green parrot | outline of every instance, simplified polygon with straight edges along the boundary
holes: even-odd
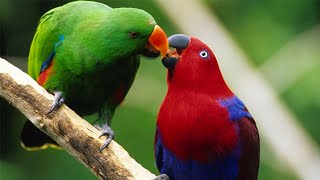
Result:
[[[141,55],[152,58],[159,56],[160,54],[164,57],[168,49],[168,43],[166,34],[156,23],[153,17],[143,10],[134,8],[112,8],[102,3],[87,1],[75,1],[53,9],[44,14],[41,18],[31,45],[28,60],[28,74],[47,90],[55,96],[53,105],[47,112],[51,113],[64,103],[81,116],[89,115],[94,113],[98,113],[98,119],[96,127],[101,131],[101,136],[107,136],[105,143],[100,149],[100,152],[107,147],[114,137],[114,132],[109,126],[116,108],[123,100],[133,82],[138,69]],[[58,146],[56,142],[36,128],[30,121],[26,121],[21,134],[21,143],[24,148],[28,150],[37,150]]]

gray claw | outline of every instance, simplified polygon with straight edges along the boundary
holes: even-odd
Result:
[[[103,136],[107,136],[107,138],[103,145],[99,150],[100,153],[109,145],[114,138],[115,134],[114,132],[109,126],[105,125],[102,129],[103,129],[103,131],[101,135],[100,134],[99,138]]]
[[[64,98],[62,92],[55,92],[54,95],[54,101],[52,105],[47,114],[48,114],[52,113],[55,109],[59,108],[64,102],[65,99]]]

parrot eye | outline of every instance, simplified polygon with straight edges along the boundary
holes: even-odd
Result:
[[[131,38],[136,38],[138,35],[138,33],[134,32],[130,32],[129,34]]]
[[[199,54],[201,58],[206,59],[208,58],[209,54],[206,50],[202,50]]]

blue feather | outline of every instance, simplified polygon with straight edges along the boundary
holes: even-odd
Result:
[[[161,174],[167,174],[170,178],[170,180],[175,180],[173,179],[182,180],[205,180],[209,179],[230,180],[236,179],[239,172],[238,161],[240,157],[241,153],[241,149],[239,145],[230,153],[226,156],[220,159],[218,159],[208,163],[202,163],[192,160],[180,160],[163,145],[160,133],[158,135],[155,146],[155,150],[156,160],[157,166]]]
[[[55,55],[57,47],[61,45],[62,41],[64,40],[64,36],[62,34],[60,37],[59,35],[59,40],[54,46],[54,50],[49,56],[42,64],[41,66],[40,73],[42,72],[49,67],[50,64],[53,59],[53,58]]]
[[[49,67],[50,64],[53,59],[54,55],[55,57],[55,52],[52,52],[47,59],[43,62],[41,66],[40,73],[42,72]]]
[[[251,114],[247,111],[243,102],[236,96],[232,96],[232,97],[227,99],[223,99],[219,100],[220,104],[224,107],[228,109],[229,115],[229,119],[232,121],[237,121],[243,118],[243,117],[247,117],[251,119],[252,118]]]

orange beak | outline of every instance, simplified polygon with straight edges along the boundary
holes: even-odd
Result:
[[[164,31],[157,25],[156,24],[152,33],[149,38],[149,42],[151,46],[152,45],[155,50],[159,51],[163,59],[166,56],[169,46],[168,40],[166,35]]]

